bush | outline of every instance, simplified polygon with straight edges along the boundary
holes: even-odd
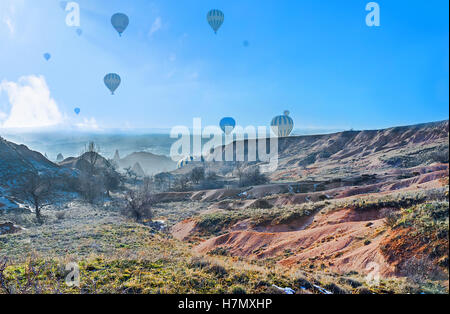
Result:
[[[203,269],[209,266],[210,266],[210,262],[201,257],[192,257],[188,265],[191,268]]]
[[[295,287],[299,288],[297,289],[302,289],[302,287],[306,289],[311,289],[313,287],[311,283],[306,279],[302,277],[297,277],[294,281]]]
[[[233,288],[232,286],[232,294],[246,294],[246,290],[242,287],[238,286],[234,286]]]
[[[193,169],[190,174],[190,180],[196,184],[198,184],[200,181],[205,179],[205,169],[202,167],[197,167]]]
[[[218,278],[224,278],[228,273],[226,269],[223,266],[215,264],[215,265],[210,266],[207,272],[213,274]]]
[[[348,292],[344,289],[338,286],[334,283],[326,284],[324,288],[330,291],[334,294],[348,294]]]
[[[383,209],[381,212],[382,214],[385,218],[384,224],[392,229],[396,224],[401,215],[396,210],[390,209]]]
[[[255,167],[245,170],[241,176],[239,184],[242,187],[246,186],[261,185],[266,183],[269,181],[267,177],[263,174],[260,171],[259,167]]]
[[[206,176],[201,183],[201,188],[206,189],[216,189],[221,188],[224,186],[224,182],[220,181],[219,178],[215,172],[209,172]]]
[[[55,215],[58,220],[63,220],[65,217],[65,213],[64,211],[60,211],[55,214]]]
[[[87,202],[91,203],[95,203],[99,199],[103,197],[105,192],[104,183],[104,178],[99,175],[91,175],[87,173],[82,173],[78,178],[78,189],[81,195]]]
[[[144,190],[138,191],[131,190],[126,193],[125,201],[126,199],[126,205],[123,210],[123,214],[128,217],[133,218],[135,221],[139,222],[145,219],[151,219],[153,216],[153,212],[152,207],[155,203],[155,199],[153,195],[147,191]]]

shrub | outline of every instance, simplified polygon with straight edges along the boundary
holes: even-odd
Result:
[[[223,266],[215,264],[211,266],[210,266],[207,272],[213,274],[218,278],[224,278],[228,273],[226,269]]]
[[[303,277],[297,277],[294,281],[295,287],[298,287],[296,288],[301,289],[302,287],[306,289],[311,289],[313,287],[311,283],[306,279]]]
[[[55,215],[58,220],[63,220],[65,217],[65,213],[64,211],[60,211],[55,214]]]
[[[197,184],[202,180],[204,180],[205,176],[205,169],[202,167],[196,167],[191,171],[190,176],[191,181]]]
[[[238,286],[233,286],[231,292],[232,290],[232,294],[246,294],[246,290],[242,287]]]
[[[329,290],[330,291],[334,294],[348,294],[348,292],[344,289],[338,286],[334,283],[330,283],[326,285],[325,284],[325,289]]]
[[[203,269],[209,266],[210,264],[210,262],[201,257],[192,257],[188,265],[191,268]]]
[[[126,200],[126,205],[123,210],[123,214],[139,222],[145,219],[151,219],[153,216],[153,212],[152,207],[155,203],[155,199],[153,195],[149,192],[144,190],[136,191],[131,190],[126,193],[125,202]]]
[[[95,203],[98,199],[102,198],[105,192],[104,183],[104,178],[99,175],[91,175],[87,173],[82,173],[78,178],[78,189],[81,195],[87,202],[91,203]]]
[[[260,171],[259,167],[253,167],[243,172],[242,176],[241,176],[239,184],[243,187],[246,186],[259,185],[267,183],[269,181],[267,177],[263,174]]]
[[[390,209],[383,209],[381,212],[383,217],[385,217],[384,224],[390,228],[393,228],[396,224],[401,215],[396,210]]]

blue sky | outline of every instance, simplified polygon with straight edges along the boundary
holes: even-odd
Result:
[[[28,120],[37,119],[63,127],[71,126],[109,128],[170,128],[176,125],[191,126],[193,117],[202,117],[204,125],[217,124],[223,116],[233,116],[240,125],[268,125],[273,117],[289,109],[296,128],[340,128],[371,129],[449,119],[449,3],[443,0],[415,1],[379,1],[382,26],[369,28],[365,23],[367,1],[353,0],[340,1],[332,0],[176,0],[107,0],[78,0],[81,10],[81,36],[65,24],[66,13],[62,10],[58,0],[0,0],[0,127],[15,126],[22,111],[29,112]],[[216,36],[205,20],[207,11],[214,8],[224,11],[225,21]],[[115,12],[122,12],[130,16],[130,24],[121,38],[112,27],[109,19]],[[123,77],[115,96],[111,96],[103,83],[104,75],[112,71]],[[42,57],[46,51],[53,56],[48,62]],[[82,109],[78,117],[72,112],[76,106]],[[37,90],[29,95],[28,84]],[[42,113],[34,111],[46,106]]]

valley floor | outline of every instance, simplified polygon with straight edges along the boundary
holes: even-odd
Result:
[[[181,201],[161,203],[156,206],[156,219],[165,221],[166,230],[156,230],[149,226],[132,222],[121,215],[115,201],[106,202],[104,206],[95,206],[76,200],[45,211],[45,224],[37,225],[30,214],[3,214],[0,219],[13,221],[26,228],[19,233],[0,235],[0,255],[6,264],[3,271],[0,266],[3,281],[2,292],[96,293],[281,293],[271,285],[293,288],[297,293],[417,293],[448,293],[448,273],[439,271],[431,276],[416,278],[401,275],[396,266],[408,260],[401,253],[407,244],[410,257],[425,253],[436,252],[436,264],[448,262],[448,236],[441,241],[428,238],[427,245],[415,245],[402,241],[401,233],[414,231],[416,235],[413,241],[421,241],[425,232],[434,232],[448,227],[448,186],[413,192],[409,191],[386,195],[370,195],[264,208],[252,208],[230,209],[230,202],[241,206],[246,202],[228,199],[225,210],[219,208],[225,204],[219,199],[208,201]],[[69,287],[64,283],[69,271],[64,269],[69,262],[76,262],[80,268],[80,287]],[[447,212],[446,224],[429,226],[428,213],[422,206],[432,206],[431,211],[442,208]],[[385,214],[379,214],[388,207],[398,210],[401,215],[392,226],[387,226]],[[408,218],[412,211],[420,212],[423,225],[407,225]],[[259,205],[275,203],[287,195],[273,195],[261,199]],[[418,264],[410,267],[431,267]],[[411,271],[425,271],[418,268]]]

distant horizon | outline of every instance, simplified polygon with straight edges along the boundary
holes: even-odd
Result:
[[[82,132],[55,131],[39,132],[5,133],[0,131],[0,136],[8,141],[18,144],[22,144],[31,149],[47,155],[50,160],[56,160],[57,154],[62,153],[64,157],[74,157],[79,155],[89,141],[93,141],[97,143],[101,150],[101,154],[106,157],[112,158],[117,148],[122,156],[128,155],[135,152],[149,152],[158,155],[170,156],[170,146],[178,139],[176,138],[171,138],[169,133],[130,132],[130,130],[120,133],[109,130],[90,132],[86,131]],[[305,130],[300,134],[295,130],[291,133],[291,137],[325,135],[348,131],[350,130]],[[372,130],[352,130],[355,131],[373,131],[382,130],[399,127],[405,127],[445,122],[450,120],[446,120],[434,121],[411,125],[406,125],[392,126],[387,128]]]
[[[7,135],[24,134],[53,134],[57,132],[60,134],[70,133],[71,134],[80,134],[84,135],[93,134],[118,135],[125,135],[129,134],[136,135],[144,135],[148,134],[153,135],[170,135],[171,129],[173,128],[128,128],[124,129],[118,128],[108,128],[91,130],[75,129],[67,129],[59,127],[52,127],[44,128],[0,128],[0,136],[3,134]],[[414,123],[415,124],[408,124],[394,125],[378,128],[357,129],[355,128],[328,128],[320,127],[298,128],[294,127],[290,136],[303,135],[316,135],[342,132],[351,130],[358,131],[369,131],[380,130],[398,127],[404,127],[449,121],[449,118],[446,119]],[[269,129],[270,125],[268,124],[265,126]],[[186,126],[191,130],[193,128]],[[321,132],[319,133],[311,133],[313,132]]]

